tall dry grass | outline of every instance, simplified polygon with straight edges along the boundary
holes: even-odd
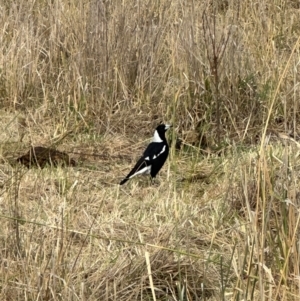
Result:
[[[298,1],[170,1],[56,1],[21,1],[0,1],[0,83],[1,145],[0,150],[1,266],[1,300],[298,300],[300,292],[299,253],[299,146],[298,142],[299,96],[299,55],[300,9]],[[148,180],[136,179],[120,190],[117,183],[128,170],[145,145],[146,140],[160,120],[174,123],[170,161],[161,173],[156,186],[149,186]],[[67,168],[26,169],[9,164],[31,145],[55,146],[69,152],[79,161],[79,167]],[[181,151],[175,150],[177,135],[184,141]]]

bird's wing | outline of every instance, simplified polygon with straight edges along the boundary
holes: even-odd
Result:
[[[145,151],[143,155],[144,160],[145,160],[150,162],[158,157],[163,153],[166,151],[167,145],[164,143],[155,143],[153,142],[149,144]]]
[[[122,185],[134,176],[140,173],[145,173],[143,172],[149,171],[149,167],[150,167],[150,171],[154,160],[158,158],[161,154],[167,151],[167,145],[164,143],[157,143],[151,142],[148,146],[144,152],[143,156],[139,159],[133,168],[130,172],[120,183],[120,185]]]
[[[160,144],[162,143],[150,143],[146,149],[143,155],[137,162],[126,178],[130,178],[136,174],[144,169],[148,169],[146,168],[152,165],[153,160],[155,160],[160,154],[164,152],[165,148],[166,147]]]
[[[137,162],[133,168],[130,172],[122,182],[124,181],[124,182],[131,178],[132,177],[137,173],[143,169],[148,167],[149,165],[149,161],[145,160],[144,156],[143,158],[142,156]]]

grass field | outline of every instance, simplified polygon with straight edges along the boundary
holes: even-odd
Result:
[[[299,191],[300,163],[299,125],[300,3],[294,0],[236,1],[187,1],[172,0],[150,1],[79,1],[21,0],[16,2],[1,0],[0,5],[0,160],[0,300],[150,300],[173,301],[219,300],[300,300],[300,195]],[[153,185],[147,177],[136,177],[123,186],[117,185],[127,173],[152,137],[154,129],[161,121],[175,125],[168,134],[171,155]],[[52,147],[67,153],[78,165],[27,169],[15,161],[32,146]]]

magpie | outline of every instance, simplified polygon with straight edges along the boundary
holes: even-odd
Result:
[[[136,164],[130,172],[119,184],[122,185],[135,176],[141,174],[150,174],[151,179],[155,178],[157,174],[160,170],[164,164],[168,156],[169,152],[169,147],[165,136],[165,132],[172,126],[170,125],[160,124],[156,129],[154,133],[153,139],[144,152],[141,158],[137,162]]]

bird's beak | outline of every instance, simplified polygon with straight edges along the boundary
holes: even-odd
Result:
[[[171,127],[173,126],[171,125],[166,124],[165,126],[165,130],[167,130]]]

